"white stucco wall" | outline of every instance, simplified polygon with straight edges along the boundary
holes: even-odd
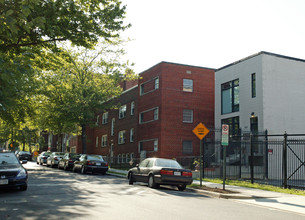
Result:
[[[250,119],[252,111],[258,118],[258,131],[264,131],[267,129],[269,134],[282,134],[285,132],[292,134],[300,134],[305,133],[305,62],[303,61],[275,55],[263,53],[246,58],[215,72],[215,127],[220,128],[222,119],[240,116],[240,128],[244,131],[250,131]],[[240,94],[240,101],[239,112],[225,114],[221,115],[221,84],[231,81],[239,78]],[[251,74],[256,72],[256,97],[252,99],[251,92]]]
[[[269,134],[283,134],[284,132],[298,134],[305,133],[305,62],[274,56],[263,54],[263,60],[262,64],[263,70],[263,96],[264,128],[268,130]]]
[[[250,131],[250,119],[252,111],[258,118],[258,126],[259,131],[263,131],[263,118],[262,85],[262,56],[258,55],[229,66],[223,69],[216,71],[215,78],[215,124],[216,128],[221,128],[221,120],[224,119],[239,116],[240,118],[240,128],[245,131]],[[234,80],[235,79],[239,79],[239,95],[240,101],[239,108],[239,112],[237,112],[226,114],[221,115],[221,84]],[[251,86],[251,75],[256,72],[256,97],[252,99]]]

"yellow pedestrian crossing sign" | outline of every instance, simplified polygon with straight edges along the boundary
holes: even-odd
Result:
[[[200,123],[192,130],[195,135],[201,140],[209,133],[209,131],[204,124]]]

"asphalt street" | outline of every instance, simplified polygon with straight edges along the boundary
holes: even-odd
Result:
[[[27,191],[9,190],[0,190],[0,220],[21,219],[105,219],[158,219],[225,219],[272,219],[283,220],[292,219],[296,220],[305,218],[305,216],[270,208],[266,208],[252,204],[247,204],[232,200],[214,198],[188,191],[180,192],[176,188],[164,187],[157,189],[148,188],[146,184],[139,184],[129,185],[126,179],[116,177],[109,175],[95,175],[74,173],[38,165],[32,161],[25,165],[29,172],[29,186]]]

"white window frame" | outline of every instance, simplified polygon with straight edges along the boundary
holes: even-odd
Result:
[[[139,113],[139,124],[143,124],[155,121],[159,119],[159,107],[154,107],[156,108],[149,109]],[[142,116],[145,112],[146,113],[150,111],[154,111],[153,112],[154,115],[152,120],[147,121],[143,122],[145,121],[142,121]]]
[[[135,111],[135,101],[133,101],[131,102],[130,115],[134,115]]]
[[[123,131],[119,131],[118,136],[118,144],[124,144],[126,141],[126,130],[121,130]]]
[[[130,131],[130,141],[131,143],[134,142],[134,128],[131,128]]]
[[[189,109],[183,109],[183,123],[193,123],[193,110]],[[186,120],[187,117],[190,117],[191,120]],[[189,114],[190,112],[190,115],[187,115],[185,114]]]
[[[108,139],[107,135],[103,135],[101,139],[101,147],[107,147],[107,139]]]
[[[109,116],[108,112],[104,112],[106,113],[103,113],[102,118],[102,124],[107,124],[108,122],[108,114]]]
[[[98,135],[96,138],[96,149],[98,147],[99,139]]]
[[[115,118],[112,118],[111,127],[111,136],[114,136],[114,132],[115,122]]]
[[[193,92],[193,80],[191,79],[183,79],[183,91],[188,92]]]
[[[122,119],[126,117],[127,107],[126,103],[125,105],[122,105],[119,109],[119,119]]]

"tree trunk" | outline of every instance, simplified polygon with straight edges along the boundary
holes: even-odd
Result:
[[[82,125],[82,154],[86,154],[87,153],[86,138],[86,125]]]

